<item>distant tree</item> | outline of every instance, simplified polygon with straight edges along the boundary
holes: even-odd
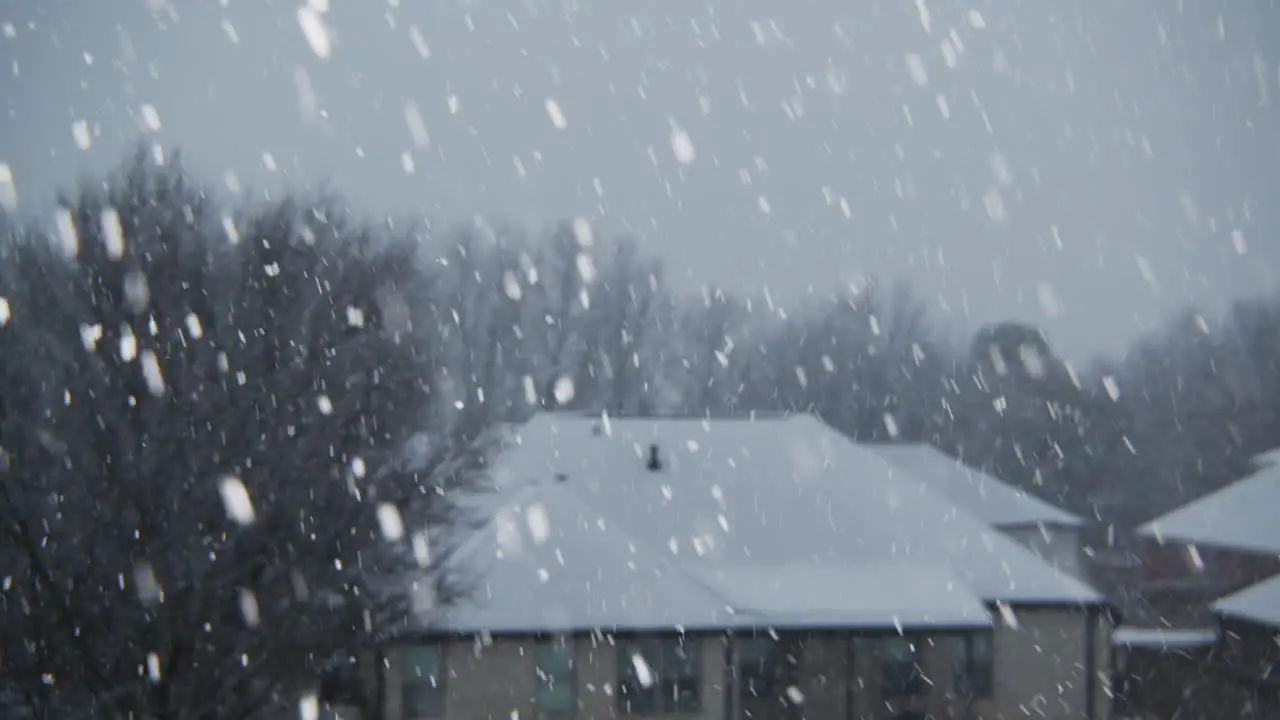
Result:
[[[1085,384],[1070,365],[1057,356],[1040,330],[1024,323],[1006,322],[984,326],[974,335],[969,360],[955,386],[959,390],[949,434],[950,449],[969,462],[1016,486],[1084,516],[1100,516],[1107,484],[1123,473],[1112,474],[1101,471],[1101,458],[1112,458],[1124,449],[1123,420],[1102,384]]]
[[[474,429],[442,427],[423,412],[432,396],[437,343],[425,296],[431,289],[412,238],[387,237],[353,225],[332,203],[285,203],[237,218],[224,214],[175,167],[158,168],[142,156],[108,183],[85,189],[62,205],[52,237],[34,231],[10,232],[0,250],[0,660],[12,697],[34,715],[51,718],[279,718],[317,690],[325,661],[362,652],[406,621],[451,600],[456,586],[438,571],[457,512],[448,498],[471,478]]]
[[[657,392],[662,345],[669,342],[664,321],[669,318],[670,305],[661,265],[657,260],[645,257],[634,240],[630,238],[596,244],[595,250],[582,261],[589,266],[586,300],[588,308],[580,330],[586,350],[581,356],[574,373],[575,391],[584,409],[624,416],[653,415],[657,406]]]
[[[1134,420],[1133,440],[1144,460],[1147,490],[1142,509],[1147,518],[1217,489],[1251,471],[1251,456],[1280,445],[1280,382],[1276,358],[1280,356],[1280,299],[1268,298],[1239,303],[1220,318],[1207,318],[1195,310],[1187,310],[1165,326],[1135,343],[1122,363],[1114,363],[1110,370],[1122,391],[1119,401]]]
[[[753,325],[747,303],[718,287],[704,286],[696,298],[683,301],[674,308],[671,319],[670,346],[664,358],[664,378],[666,382],[666,407],[671,412],[699,416],[731,415],[743,410],[760,409],[750,404],[754,398],[747,397],[746,374],[756,348],[756,339],[752,334]],[[773,389],[756,386],[751,391],[769,391]]]

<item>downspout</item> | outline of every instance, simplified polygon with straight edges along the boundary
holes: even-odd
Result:
[[[726,634],[727,642],[725,653],[726,669],[726,690],[727,696],[726,711],[728,720],[741,720],[741,691],[740,687],[738,647],[736,635],[731,631]]]
[[[845,670],[844,693],[845,720],[855,720],[855,701],[856,670],[855,666],[856,658],[856,635],[851,632],[846,636],[845,649]]]
[[[386,674],[388,670],[386,657],[379,643],[374,650],[375,689],[374,687],[375,696],[373,705],[373,717],[369,720],[386,720]]]
[[[1095,628],[1099,616],[1098,607],[1091,606],[1086,610],[1085,647],[1085,690],[1086,694],[1085,705],[1086,710],[1085,715],[1086,720],[1098,720],[1096,700],[1097,692],[1097,635]]]

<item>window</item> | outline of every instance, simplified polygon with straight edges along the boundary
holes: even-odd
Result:
[[[402,697],[403,717],[412,720],[443,717],[445,713],[445,670],[443,649],[440,644],[409,646],[404,653],[405,668],[402,679]]]
[[[784,654],[782,644],[770,637],[744,637],[733,640],[737,646],[737,676],[740,680],[743,696],[748,697],[766,697],[773,693],[779,677]]]
[[[700,656],[696,643],[687,641],[682,637],[670,638],[639,639],[618,641],[618,708],[624,714],[656,714],[695,713],[701,710],[700,681]]]
[[[993,691],[993,670],[994,658],[993,635],[988,632],[979,632],[965,635],[962,639],[962,653],[959,670],[956,676],[958,688],[960,694],[978,698],[990,697]]]
[[[567,718],[572,717],[576,708],[576,681],[573,642],[571,638],[555,638],[538,643],[535,655],[536,672],[535,707],[538,718]]]
[[[903,637],[892,637],[880,641],[878,648],[882,671],[881,691],[885,697],[902,697],[913,696],[921,693],[924,687],[923,679],[918,665],[917,648],[910,639]]]

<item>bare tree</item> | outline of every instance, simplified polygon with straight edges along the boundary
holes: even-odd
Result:
[[[437,347],[425,294],[431,291],[412,237],[387,237],[353,225],[331,204],[285,203],[241,218],[224,215],[175,167],[157,169],[141,157],[110,182],[63,202],[52,237],[30,230],[6,237],[0,269],[0,559],[5,570],[0,596],[5,674],[28,709],[43,717],[280,718],[281,709],[314,692],[322,659],[363,650],[412,616],[450,600],[452,584],[438,573],[453,512],[447,498],[469,480],[475,429],[442,427],[426,414]]]
[[[595,253],[591,262],[597,266],[591,273],[586,313],[578,324],[585,352],[579,354],[573,374],[581,406],[585,409],[619,415],[652,415],[655,407],[659,344],[665,340],[663,317],[667,297],[659,262],[643,257],[633,240],[607,243]]]

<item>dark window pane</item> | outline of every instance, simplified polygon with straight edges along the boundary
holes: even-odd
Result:
[[[664,679],[662,683],[662,708],[665,713],[698,713],[701,709],[701,698],[698,678],[679,678],[677,679]]]
[[[632,640],[618,642],[617,647],[617,663],[619,676],[617,697],[619,712],[626,714],[651,714],[658,711],[660,698],[660,690],[657,675],[660,669],[660,649],[650,641]]]
[[[977,633],[964,636],[960,671],[957,675],[958,690],[964,695],[981,698],[988,697],[993,693],[993,671],[994,655],[993,639],[990,633]]]
[[[924,683],[919,670],[915,646],[909,639],[901,637],[883,639],[878,646],[881,661],[882,679],[882,694],[888,697],[900,697],[916,695],[923,691]]]
[[[406,648],[404,657],[405,669],[402,680],[402,695],[403,712],[406,718],[432,718],[443,717],[445,713],[444,672],[443,652],[439,645],[423,645]]]
[[[701,708],[700,679],[701,675],[699,645],[696,640],[688,642],[681,638],[670,638],[662,640],[662,666],[659,673],[660,682],[662,686],[662,709],[669,713],[698,712]]]
[[[569,716],[576,705],[576,682],[572,641],[565,639],[557,639],[539,643],[535,655],[536,673],[535,706],[541,714],[553,716]]]
[[[678,638],[632,640],[618,643],[618,709],[625,714],[652,714],[698,712],[701,708],[701,673],[699,647],[696,642],[684,643]]]
[[[782,644],[769,637],[757,637],[736,639],[738,658],[737,675],[746,694],[753,697],[761,697],[772,694],[779,676],[783,654]]]

